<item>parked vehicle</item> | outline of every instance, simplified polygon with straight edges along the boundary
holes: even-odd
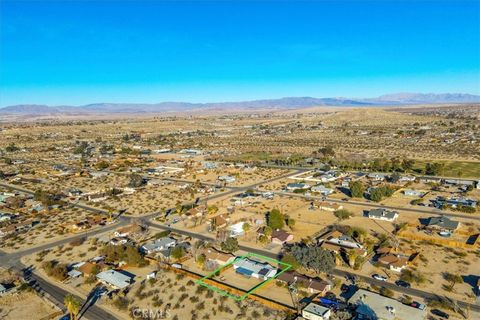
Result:
[[[431,313],[435,315],[445,319],[449,319],[449,315],[446,313],[438,309],[434,309],[430,311],[432,312]]]
[[[382,281],[387,281],[388,278],[380,275],[378,274],[373,274],[372,277],[377,280]]]
[[[407,282],[402,280],[399,280],[395,282],[396,285],[400,287],[409,288],[411,287],[411,284]]]
[[[411,306],[418,309],[423,310],[425,310],[426,306],[425,305],[415,301],[414,301],[409,305]]]

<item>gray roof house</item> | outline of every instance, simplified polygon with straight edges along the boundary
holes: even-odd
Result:
[[[325,320],[329,319],[331,314],[331,310],[330,309],[320,305],[312,302],[307,305],[302,311],[302,317],[306,319],[317,320]]]
[[[393,221],[398,218],[398,212],[394,211],[390,211],[386,209],[382,208],[377,208],[379,209],[373,209],[368,212],[367,216],[372,219],[389,221]]]
[[[286,187],[287,189],[291,191],[299,189],[301,190],[305,190],[310,188],[310,185],[309,185],[305,183],[288,183]]]
[[[357,319],[386,320],[423,320],[426,316],[426,310],[424,310],[406,305],[397,300],[383,296],[379,294],[362,289],[358,289],[349,300],[348,302],[356,306]]]
[[[153,242],[146,244],[141,247],[141,250],[147,254],[151,254],[153,253],[162,251],[175,246],[176,244],[176,240],[172,238],[168,237],[163,237],[158,239],[157,239]]]
[[[326,186],[320,185],[315,185],[317,186],[313,186],[311,189],[312,192],[317,192],[325,196],[332,194],[334,191],[333,189],[325,187]]]
[[[233,264],[234,270],[238,273],[247,277],[254,277],[254,278],[266,280],[270,278],[274,277],[277,272],[277,269],[273,267],[269,264],[260,262],[246,258],[238,258]]]
[[[98,273],[96,277],[101,282],[105,284],[118,289],[122,289],[128,287],[133,281],[133,277],[130,276],[112,269],[108,270]]]
[[[455,231],[453,230],[459,229],[458,228],[460,224],[458,221],[451,220],[447,217],[441,216],[437,217],[431,217],[426,220],[425,226],[429,228],[432,228],[446,230]]]
[[[423,197],[425,194],[424,192],[416,190],[410,189],[406,189],[404,190],[403,191],[404,195],[407,196]]]

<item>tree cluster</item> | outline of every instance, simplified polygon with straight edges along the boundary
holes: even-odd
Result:
[[[304,245],[300,244],[296,244],[290,247],[289,253],[303,268],[312,270],[318,272],[323,272],[328,273],[332,272],[335,266],[335,259],[332,253],[319,247],[309,246]]]
[[[141,267],[147,264],[141,253],[140,253],[136,247],[129,245],[108,245],[101,249],[102,256],[103,254],[107,262],[115,263],[116,262],[125,261],[128,265],[132,266]]]

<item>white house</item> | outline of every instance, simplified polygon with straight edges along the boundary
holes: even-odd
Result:
[[[220,176],[219,175],[218,180],[221,181],[228,183],[232,183],[236,181],[235,177],[227,175],[223,175],[225,176]]]
[[[327,196],[333,193],[334,191],[333,189],[325,187],[326,186],[320,185],[315,185],[317,186],[313,186],[311,189],[312,192],[316,192],[319,193],[324,196]]]
[[[236,237],[244,234],[243,226],[245,222],[241,221],[228,227],[228,229],[230,232],[230,237]]]
[[[331,314],[331,313],[330,309],[315,303],[312,302],[306,306],[302,311],[302,317],[309,320],[326,320],[330,318]]]
[[[151,243],[146,244],[141,247],[141,250],[147,254],[150,254],[168,249],[174,247],[176,244],[176,240],[172,238],[168,237],[164,237],[158,239]]]
[[[395,211],[391,211],[381,208],[377,209],[373,209],[368,212],[368,217],[372,219],[388,221],[393,221],[397,219],[399,214]]]
[[[238,273],[243,275],[249,277],[266,280],[275,276],[278,270],[267,263],[260,262],[246,258],[238,258],[233,264],[234,270]]]
[[[99,281],[106,285],[108,285],[114,288],[118,289],[122,289],[128,287],[133,281],[133,277],[130,276],[112,269],[108,270],[98,273],[96,276]]]
[[[426,194],[423,192],[411,189],[405,189],[403,192],[405,196],[409,196],[422,197]]]

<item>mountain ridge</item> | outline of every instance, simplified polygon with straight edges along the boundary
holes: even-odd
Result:
[[[95,103],[77,106],[62,105],[58,106],[51,106],[40,104],[23,104],[7,106],[0,109],[0,113],[7,114],[28,114],[35,115],[44,114],[77,113],[85,114],[92,113],[154,113],[159,112],[190,111],[202,109],[206,110],[217,109],[250,109],[254,110],[259,109],[294,109],[321,106],[388,106],[418,104],[468,103],[480,103],[480,95],[476,95],[463,93],[444,93],[440,94],[428,93],[414,93],[403,92],[399,93],[387,94],[374,98],[360,98],[362,99],[337,97],[331,98],[297,97],[287,97],[276,99],[263,99],[247,101],[240,101],[205,103],[179,102],[170,101],[155,103]]]

